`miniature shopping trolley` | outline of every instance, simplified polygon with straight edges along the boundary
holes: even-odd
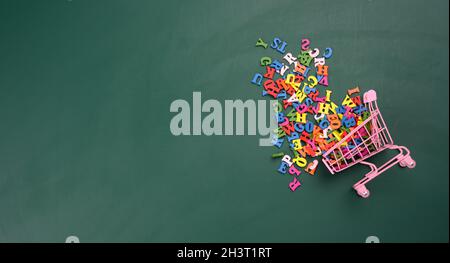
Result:
[[[414,168],[416,163],[410,156],[410,152],[406,147],[395,145],[378,108],[376,94],[375,90],[370,90],[364,94],[363,98],[365,106],[371,114],[368,118],[358,125],[337,143],[327,151],[323,155],[322,161],[332,174],[339,172],[352,166],[359,163],[370,166],[371,171],[365,175],[362,179],[352,186],[360,196],[364,198],[369,197],[370,192],[365,185],[379,175],[385,171],[398,163],[402,167]],[[379,167],[364,160],[386,149],[392,149],[400,151],[397,155]]]

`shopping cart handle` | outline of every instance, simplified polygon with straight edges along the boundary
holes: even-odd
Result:
[[[374,90],[370,90],[366,92],[365,92],[363,97],[364,103],[367,103],[377,100],[376,92]]]

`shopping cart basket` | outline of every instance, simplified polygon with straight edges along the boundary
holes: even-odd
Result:
[[[378,108],[376,93],[374,90],[370,90],[364,94],[363,99],[365,106],[370,113],[369,117],[357,126],[324,154],[322,161],[332,174],[339,172],[352,166],[359,163],[369,166],[371,170],[365,177],[352,186],[360,196],[364,198],[369,197],[370,192],[365,185],[379,175],[385,171],[398,163],[402,167],[414,168],[416,164],[414,160],[410,157],[410,152],[406,147],[395,145]],[[386,149],[392,149],[400,151],[397,155],[379,167],[371,163],[364,160]]]

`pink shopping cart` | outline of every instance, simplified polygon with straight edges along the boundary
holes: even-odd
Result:
[[[324,154],[322,161],[332,174],[339,172],[352,166],[358,163],[370,166],[371,171],[353,186],[359,196],[365,198],[369,197],[370,192],[365,185],[379,175],[385,171],[398,163],[402,167],[414,168],[416,164],[414,160],[410,157],[410,152],[406,147],[402,146],[394,145],[392,138],[378,108],[376,93],[374,90],[370,90],[364,94],[363,98],[365,106],[370,113],[369,117],[357,126]],[[364,160],[386,149],[392,149],[399,150],[399,154],[394,157],[379,167],[371,163]]]

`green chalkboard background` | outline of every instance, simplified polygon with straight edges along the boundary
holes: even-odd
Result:
[[[376,235],[383,242],[448,242],[449,208],[448,129],[449,67],[448,0],[404,1],[373,0],[361,1],[199,1],[90,0],[2,0],[0,8],[0,242],[64,242],[68,235],[77,235],[81,242],[364,242],[367,236]],[[358,84],[362,90],[377,89],[381,110],[396,143],[409,147],[418,166],[413,170],[394,167],[368,185],[373,195],[368,200],[359,198],[350,187],[369,169],[358,166],[333,176],[321,165],[315,177],[301,174],[302,188],[293,193],[288,188],[289,177],[277,173],[277,162],[269,157],[276,148],[258,146],[258,136],[172,136],[169,127],[171,117],[169,106],[176,99],[192,100],[192,91],[202,91],[202,99],[262,99],[260,89],[250,83],[253,73],[264,71],[258,63],[261,56],[282,57],[271,49],[255,48],[255,42],[261,36],[266,42],[278,37],[288,42],[287,50],[298,52],[301,38],[309,37],[314,47],[332,47],[334,52],[330,61],[330,87],[336,100],[342,98],[346,90]],[[385,153],[373,159],[378,163],[390,155]]]

